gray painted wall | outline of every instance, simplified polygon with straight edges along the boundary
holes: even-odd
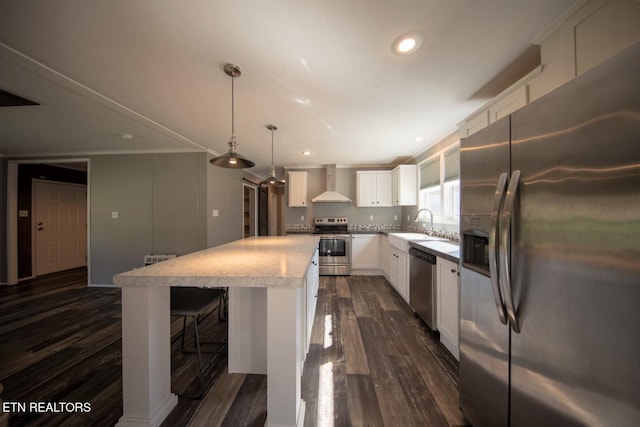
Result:
[[[153,155],[139,155],[98,156],[91,159],[89,180],[90,194],[90,246],[89,250],[91,271],[90,284],[113,284],[112,278],[114,274],[142,266],[144,255],[153,253]],[[112,219],[112,212],[118,212],[119,219]]]
[[[184,254],[207,247],[206,230],[206,167],[206,153],[193,153],[183,154],[178,157],[174,155],[153,155],[153,162],[153,249],[155,253],[169,253]]]
[[[206,189],[207,241],[207,246],[212,247],[243,238],[243,178],[252,178],[252,176],[242,170],[228,169],[212,166],[206,161]],[[214,209],[218,210],[219,216],[213,218],[212,213]],[[209,154],[208,159],[213,158]]]
[[[114,274],[142,266],[144,255],[156,253],[173,253],[181,255],[242,238],[242,177],[255,180],[253,176],[243,171],[213,167],[208,162],[210,155],[201,153],[173,153],[89,156],[89,169],[90,209],[89,217],[90,235],[89,250],[91,273],[88,284],[99,285],[110,285]],[[1,195],[0,223],[6,224],[6,159],[0,159]],[[6,227],[1,227],[0,264],[0,282],[6,281]],[[218,209],[220,215],[215,218],[210,214],[213,209]],[[118,212],[118,219],[112,219],[112,212]]]
[[[308,171],[307,196],[307,208],[291,208],[287,206],[285,213],[285,229],[289,229],[297,225],[304,224],[310,227],[313,225],[313,217],[348,217],[349,224],[367,226],[400,225],[402,221],[402,207],[372,207],[360,208],[356,207],[356,171],[361,170],[384,170],[384,168],[336,168],[336,190],[351,199],[353,203],[312,203],[311,200],[326,189],[326,175],[324,167],[313,169],[290,169],[294,170],[304,170]],[[305,220],[300,220],[303,215]],[[369,219],[373,215],[373,220]]]
[[[178,154],[151,154],[99,156],[91,158],[90,175],[90,191],[91,199],[90,214],[91,240],[90,244],[91,272],[90,284],[111,284],[113,275],[142,265],[144,255],[166,253],[181,255],[206,248],[207,243],[205,214],[206,198],[206,153],[182,153]],[[112,219],[112,212],[118,212],[119,219]]]

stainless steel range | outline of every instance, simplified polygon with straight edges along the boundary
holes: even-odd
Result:
[[[319,249],[319,274],[327,276],[330,275],[350,275],[351,267],[351,237],[348,231],[348,223],[347,218],[342,217],[340,218],[315,218],[314,234],[320,234]]]

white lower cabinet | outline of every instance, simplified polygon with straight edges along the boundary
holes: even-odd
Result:
[[[381,235],[379,239],[379,267],[382,271],[385,277],[389,278],[389,274],[390,268],[389,270],[390,256],[390,246],[388,242],[387,237]]]
[[[379,269],[379,242],[378,244],[379,235],[375,234],[352,234],[351,256],[352,254],[351,265],[352,269]]]
[[[457,264],[442,258],[438,257],[437,262],[437,327],[440,333],[440,340],[456,359],[459,359],[459,351],[458,347],[459,339],[459,269]]]
[[[312,327],[313,325],[317,300],[319,284],[319,256],[317,248],[316,250],[311,265],[307,273],[306,284],[306,297],[305,312],[306,320],[304,323],[306,327],[304,336],[305,350],[304,354],[308,352],[310,343]]]
[[[389,258],[389,280],[392,285],[407,303],[409,302],[409,257],[408,253],[402,251],[390,245]]]

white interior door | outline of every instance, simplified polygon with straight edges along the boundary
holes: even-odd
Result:
[[[36,276],[86,265],[87,245],[87,192],[86,185],[69,184],[34,180],[33,190],[34,236],[34,263]]]

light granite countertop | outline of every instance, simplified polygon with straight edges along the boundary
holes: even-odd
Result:
[[[148,266],[115,275],[114,282],[116,286],[182,286],[205,287],[302,287],[305,282],[306,274],[318,244],[319,237],[310,235],[291,235],[287,236],[264,236],[247,238],[182,256]]]

